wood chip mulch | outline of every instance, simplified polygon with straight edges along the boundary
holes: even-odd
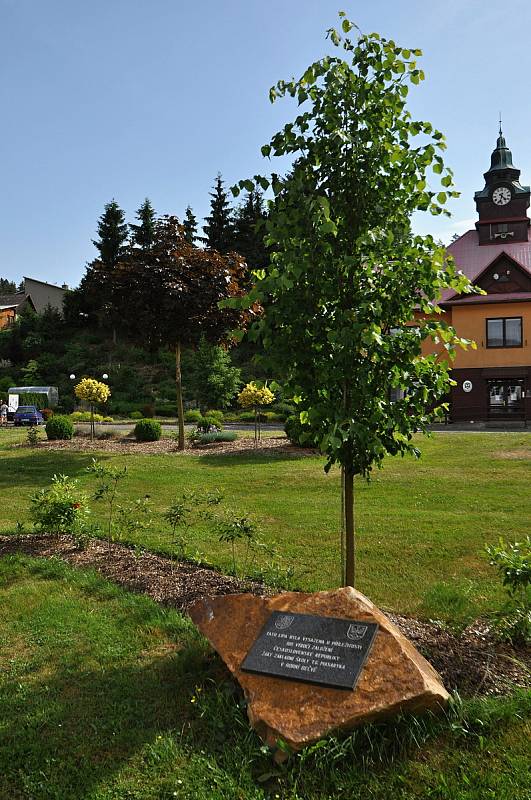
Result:
[[[256,447],[252,438],[241,438],[231,442],[217,442],[192,447],[187,441],[185,451],[178,450],[176,441],[167,437],[155,442],[136,442],[134,438],[124,437],[117,439],[96,439],[92,441],[86,436],[77,436],[70,440],[40,441],[36,446],[35,450],[45,450],[83,452],[106,452],[129,455],[144,455],[169,454],[179,456],[184,454],[205,455],[223,455],[227,454],[236,455],[244,453],[254,453],[258,455],[265,453],[269,456],[279,455],[286,457],[298,458],[310,455],[314,455],[318,452],[313,449],[297,447],[291,444],[285,436],[262,438]],[[27,443],[16,443],[13,447],[27,447]]]
[[[250,592],[258,595],[273,593],[271,589],[257,582],[241,580],[190,562],[176,561],[144,550],[139,551],[117,543],[108,544],[101,540],[91,540],[82,551],[69,536],[31,534],[18,536],[0,536],[0,557],[18,553],[45,558],[58,557],[74,566],[96,569],[105,577],[131,591],[147,594],[159,603],[175,608],[185,613],[191,604],[205,595],[223,595],[242,592]],[[531,688],[531,653],[529,649],[515,649],[496,641],[486,623],[480,620],[457,635],[440,624],[426,622],[386,612],[388,616],[428,660],[440,674],[446,687],[465,696],[499,695],[508,693],[516,686]]]

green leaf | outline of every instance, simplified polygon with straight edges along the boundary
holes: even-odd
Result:
[[[337,233],[337,226],[332,220],[328,220],[324,222],[319,226],[319,232],[324,235],[331,233],[335,236]]]

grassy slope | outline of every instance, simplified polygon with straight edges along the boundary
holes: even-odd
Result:
[[[0,560],[0,797],[12,800],[165,800],[176,797],[188,800],[331,800],[341,796],[350,800],[419,800],[430,797],[440,800],[525,800],[527,789],[529,725],[522,720],[529,715],[531,702],[521,694],[511,699],[469,703],[450,720],[403,721],[364,729],[342,743],[331,741],[294,759],[287,769],[275,769],[248,725],[231,687],[190,622],[173,611],[161,609],[148,598],[128,594],[91,573],[75,571],[57,561],[48,562],[14,557]]]
[[[501,596],[498,584],[482,553],[484,542],[495,542],[500,534],[514,540],[527,533],[531,511],[531,439],[528,433],[502,433],[498,434],[439,434],[421,441],[423,459],[390,459],[369,485],[358,480],[356,504],[359,563],[359,588],[379,604],[403,612],[442,616],[449,619],[464,618],[497,605]],[[124,492],[133,498],[149,493],[156,508],[163,509],[184,489],[219,488],[225,493],[227,505],[254,515],[261,523],[267,540],[276,542],[280,563],[295,565],[298,586],[312,590],[337,585],[339,579],[338,560],[339,497],[337,471],[325,476],[320,458],[286,458],[249,454],[238,456],[144,456],[104,458],[115,464],[127,464],[129,472]],[[24,448],[9,449],[6,444],[22,434],[0,432],[4,445],[0,475],[0,531],[11,532],[17,520],[27,521],[27,496],[34,488],[47,485],[55,471],[76,476],[88,491],[94,482],[84,471],[92,456],[78,453],[34,451]],[[229,552],[210,531],[196,531],[189,546],[224,568],[230,567]],[[151,531],[141,533],[140,544],[159,549],[172,547],[162,524],[157,520]]]

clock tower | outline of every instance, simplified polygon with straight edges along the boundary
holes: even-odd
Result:
[[[501,123],[496,147],[492,153],[490,169],[484,174],[485,184],[483,189],[475,193],[475,200],[479,218],[476,224],[480,245],[501,244],[505,241],[514,242],[528,241],[528,231],[530,223],[527,213],[530,203],[530,187],[521,185],[519,181],[520,171],[512,164],[512,154],[507,145],[502,132]]]

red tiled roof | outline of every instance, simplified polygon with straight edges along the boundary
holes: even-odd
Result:
[[[452,255],[458,268],[473,282],[494,260],[504,253],[512,258],[526,271],[531,275],[531,226],[528,230],[528,242],[506,242],[490,245],[479,245],[477,230],[469,230],[447,248],[448,253]],[[442,302],[456,295],[453,290],[444,290],[442,297]],[[486,302],[484,296],[480,301]],[[507,300],[508,295],[503,295]],[[512,293],[509,297],[515,297]],[[496,295],[501,299],[502,295]]]

